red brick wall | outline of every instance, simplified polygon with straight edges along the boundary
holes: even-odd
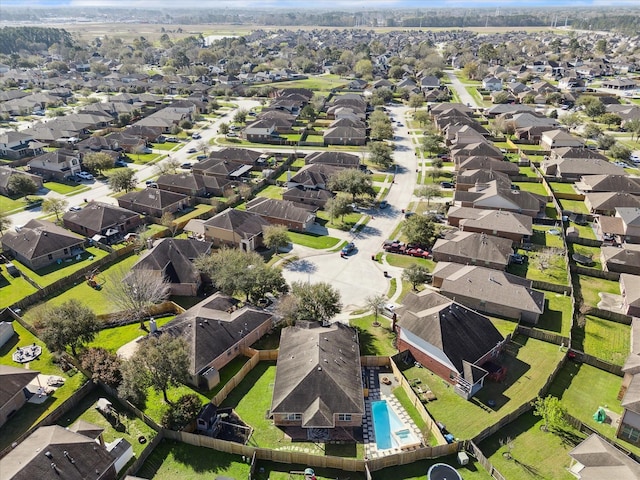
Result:
[[[412,346],[403,340],[398,335],[397,347],[400,352],[409,350],[417,362],[437,375],[448,382],[454,384],[450,376],[453,371],[435,360],[418,349]]]

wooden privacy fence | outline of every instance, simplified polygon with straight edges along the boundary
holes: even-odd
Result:
[[[569,337],[565,337],[554,333],[536,329],[528,327],[518,324],[515,329],[514,334],[518,334],[519,333],[529,337],[538,339],[546,342],[564,346],[569,347],[571,341]]]
[[[605,279],[614,281],[618,281],[620,277],[620,273],[616,272],[605,271],[592,268],[583,267],[575,264],[570,264],[570,271],[573,273]]]
[[[571,285],[561,285],[543,281],[533,280],[532,283],[532,287],[535,289],[551,291],[557,293],[561,293],[571,295],[573,289]]]
[[[491,476],[497,480],[505,480],[505,478],[491,463],[484,455],[480,449],[476,445],[473,440],[469,440],[465,442],[465,448],[472,456],[476,458],[479,462]]]
[[[585,363],[594,367],[608,372],[620,377],[624,377],[624,373],[621,366],[610,363],[600,359],[594,356],[590,355],[578,350],[571,349],[571,353],[575,356],[575,360],[581,362]]]

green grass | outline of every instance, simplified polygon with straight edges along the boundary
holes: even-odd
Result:
[[[540,430],[544,422],[538,417],[534,416],[532,412],[528,412],[481,443],[479,447],[498,471],[508,479],[529,478],[564,480],[576,479],[573,475],[567,471],[571,461],[568,452],[576,446],[575,440],[581,441],[586,436],[573,429],[568,429],[563,438],[553,433]],[[504,456],[508,453],[512,454],[510,459]],[[511,438],[511,442],[506,441]]]
[[[162,417],[169,407],[164,401],[162,392],[159,392],[149,387],[146,392],[146,398],[143,404],[135,405],[148,416],[153,419],[156,423],[161,424]],[[208,398],[188,385],[181,385],[169,387],[167,391],[167,395],[170,402],[175,402],[184,395],[191,394],[197,395],[201,401],[203,405],[209,402]]]
[[[497,317],[487,316],[491,321],[491,322],[502,335],[506,338],[506,336],[513,333],[517,324],[515,321],[506,319],[499,318]]]
[[[374,316],[373,314],[349,320],[350,325],[358,330],[361,355],[388,356],[393,356],[398,352],[393,345],[395,334],[391,332],[391,323],[388,318],[381,315],[378,316],[378,320],[379,326],[374,326]]]
[[[591,225],[583,225],[571,224],[571,226],[575,228],[579,233],[579,237],[582,238],[597,240],[594,230]],[[578,246],[576,243],[574,246]],[[595,261],[595,256],[594,259]]]
[[[108,252],[99,249],[95,247],[87,247],[85,251],[80,255],[82,259],[78,260],[74,257],[71,262],[61,262],[61,264],[54,263],[46,267],[36,271],[30,269],[16,260],[12,261],[20,270],[41,287],[47,286],[87,266],[108,255]]]
[[[574,243],[568,245],[568,253],[571,260],[573,254],[576,253],[593,259],[594,265],[590,267],[586,267],[585,265],[581,265],[582,267],[591,268],[599,270],[602,270],[602,266],[600,258],[601,254],[601,251],[599,247],[594,247],[586,246]],[[587,229],[593,232],[592,228],[586,227],[581,227]]]
[[[392,278],[391,280],[390,278],[389,292],[388,290],[387,296],[388,298],[392,298],[395,294],[397,290],[397,280],[396,278]],[[378,259],[375,260],[379,261]]]
[[[404,465],[386,468],[372,473],[372,477],[377,480],[382,479],[425,480],[427,472],[432,465],[436,463],[445,463],[455,468],[464,480],[492,480],[492,478],[474,458],[470,457],[468,465],[464,466],[460,466],[455,455],[451,455],[430,460],[425,460]]]
[[[151,146],[152,150],[153,149],[164,151],[172,151],[178,148],[175,147],[177,147],[181,148],[185,145],[182,143],[170,142],[167,142],[163,143],[156,143]]]
[[[303,472],[308,465],[292,464],[257,460],[257,467],[253,477],[254,480],[305,480],[301,474],[292,474],[289,472]],[[364,480],[365,476],[363,472],[349,472],[333,469],[313,467],[315,477],[319,480],[334,480],[339,479]],[[342,446],[338,444],[328,444],[328,451],[334,449],[338,449]],[[237,478],[245,478],[243,477],[234,477]]]
[[[200,216],[208,213],[212,213],[214,209],[211,205],[203,204],[198,204],[192,209],[187,213],[176,218],[175,221],[183,222]]]
[[[334,218],[332,222],[330,218],[326,211],[321,210],[316,213],[318,223],[319,223],[328,228],[333,228],[341,230],[346,231],[350,230],[363,216],[363,214],[358,212],[354,212],[347,214],[342,217]]]
[[[383,173],[377,173],[372,175],[372,181],[375,182],[382,182],[380,183],[387,181],[388,175],[389,174]]]
[[[404,255],[399,254],[387,253],[386,256],[386,260],[389,265],[397,267],[406,268],[414,264],[417,264],[426,267],[432,272],[435,267],[436,263],[432,260]]]
[[[326,249],[331,248],[341,241],[340,239],[328,236],[322,236],[309,233],[291,232],[291,230],[288,234],[293,243],[316,249]]]
[[[12,354],[18,347],[24,347],[36,343],[42,347],[42,355],[27,365],[29,369],[38,371],[43,374],[56,375],[65,378],[65,384],[50,395],[48,400],[41,404],[35,404],[27,403],[10,418],[0,429],[0,450],[8,446],[24,432],[56,409],[88,380],[74,369],[65,374],[54,362],[53,356],[41,341],[18,323],[14,320],[13,324],[16,334],[0,348],[0,364],[16,367],[22,366],[13,361]]]
[[[79,193],[81,191],[85,191],[91,189],[85,185],[81,184],[72,185],[50,181],[43,185],[46,188],[62,195],[66,195]]]
[[[155,437],[156,432],[119,403],[117,399],[111,397],[98,386],[90,393],[72,410],[57,423],[64,427],[69,427],[78,420],[84,420],[100,427],[104,429],[102,436],[105,442],[109,443],[118,438],[123,438],[129,442],[132,446],[135,455],[137,458],[148,444],[141,444],[138,440],[139,436],[143,436],[149,441]],[[116,429],[96,408],[97,400],[102,397],[108,399],[118,413],[121,425]]]
[[[212,479],[223,476],[235,479],[246,479],[249,475],[250,465],[242,461],[241,457],[183,443],[171,441],[165,439],[156,447],[137,473],[141,478],[152,478],[156,480],[189,480]]]
[[[297,80],[277,83],[276,85],[278,89],[285,88],[305,88],[313,91],[328,92],[333,89],[347,84],[347,80],[337,75],[330,75],[314,76],[307,79]]]
[[[518,185],[522,191],[525,191],[547,197],[548,196],[547,192],[542,183],[524,182],[515,182],[514,185]]]
[[[486,428],[494,424],[526,402],[532,400],[555,368],[563,354],[556,345],[517,335],[515,340],[519,346],[516,357],[504,353],[498,361],[508,369],[506,381],[499,383],[486,381],[485,385],[471,401],[467,401],[456,394],[448,383],[425,368],[411,367],[404,372],[406,379],[420,378],[424,384],[436,394],[438,400],[428,403],[427,408],[436,421],[442,422],[455,437],[462,439],[472,438]],[[496,401],[496,406],[492,408],[487,406],[488,399]]]
[[[89,347],[102,347],[114,353],[122,346],[132,341],[141,336],[145,336],[147,332],[140,329],[139,321],[131,324],[105,329],[100,331],[92,342],[86,345]],[[160,327],[171,320],[176,316],[168,316],[155,319],[157,326]]]
[[[164,155],[159,155],[155,153],[144,154],[140,154],[134,153],[136,154],[128,154],[129,158],[136,164],[140,164],[143,165],[164,158]]]
[[[411,402],[405,390],[401,387],[397,387],[391,392],[393,393],[416,426],[421,431],[423,438],[427,438],[431,440],[428,444],[432,445],[437,445],[437,440],[431,436],[431,433],[422,417],[420,416]]]
[[[558,193],[575,194],[577,193],[574,187],[573,183],[550,182],[549,184],[554,193]]]
[[[519,169],[519,174],[530,178],[537,178],[538,176],[535,171],[530,168],[532,167],[526,166],[521,166]]]
[[[577,418],[590,427],[609,439],[613,439],[625,448],[640,455],[640,448],[622,440],[615,438],[616,426],[607,423],[601,424],[596,422],[593,418],[593,414],[602,406],[618,414],[622,414],[623,409],[617,397],[622,382],[622,378],[589,365],[568,361],[561,370],[551,386],[549,393],[559,398],[569,414]]]
[[[548,247],[555,248],[564,249],[564,244],[561,235],[553,235],[548,233],[549,230],[554,229],[559,230],[559,227],[547,226],[548,227],[542,226],[537,225],[533,227],[532,243]]]
[[[630,349],[631,326],[599,318],[591,315],[587,315],[584,330],[583,350],[586,353],[613,364],[622,366],[629,355]],[[574,335],[579,335],[580,329],[574,329]]]
[[[508,272],[524,277],[530,280],[547,282],[562,285],[568,285],[569,281],[564,256],[559,254],[553,254],[544,269],[540,264],[540,260],[544,254],[534,251],[527,251],[528,261],[521,265],[513,264],[508,266]],[[549,234],[547,237],[551,237]]]
[[[0,309],[2,309],[12,305],[27,296],[37,291],[37,289],[27,282],[22,276],[15,278],[10,275],[5,271],[0,278]]]
[[[199,391],[207,398],[212,399],[229,381],[234,375],[236,375],[248,360],[248,357],[238,356],[232,360],[219,371],[220,381],[217,385],[210,390],[206,391]],[[274,348],[277,349],[278,347],[280,335],[280,331],[278,329],[276,341],[277,342]],[[258,348],[254,345],[252,345],[253,348]]]
[[[584,304],[594,307],[596,307],[600,300],[599,293],[604,292],[620,295],[620,290],[619,283],[617,282],[584,275],[574,275],[578,282],[578,286],[582,296]]]
[[[535,328],[552,332],[562,336],[569,337],[571,330],[572,319],[571,310],[571,297],[566,295],[548,291],[545,291],[545,307],[544,312],[540,317],[538,322]]]
[[[258,192],[256,196],[269,198],[273,199],[277,199],[282,200],[283,188],[276,185],[268,185],[263,189],[259,192]]]
[[[573,212],[579,214],[588,214],[589,212],[583,200],[572,200],[560,199],[558,200],[563,211],[568,211]]]
[[[10,212],[23,209],[26,203],[23,197],[17,199],[13,199],[4,195],[0,195],[0,211],[6,212]]]

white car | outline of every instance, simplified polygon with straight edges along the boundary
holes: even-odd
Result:
[[[91,174],[87,172],[82,171],[77,173],[76,172],[76,176],[81,179],[84,180],[92,180],[95,178]]]

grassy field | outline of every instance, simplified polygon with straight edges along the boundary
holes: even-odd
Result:
[[[313,76],[307,79],[283,82],[279,82],[275,85],[278,89],[287,88],[305,88],[313,91],[324,92],[328,93],[332,89],[337,88],[346,84],[347,80],[337,75],[322,75],[320,76]]]
[[[630,350],[631,326],[596,317],[591,315],[587,315],[584,330],[580,329],[573,329],[572,341],[580,341],[580,338],[574,338],[584,331],[583,347],[583,351],[598,358],[611,363],[622,366],[629,355]]]
[[[292,242],[304,246],[316,249],[327,249],[336,246],[341,240],[337,238],[326,236],[314,235],[309,233],[291,232],[291,230],[288,234]]]
[[[564,406],[570,414],[609,439],[615,438],[616,426],[609,423],[600,424],[593,419],[593,415],[600,406],[604,407],[618,414],[623,412],[620,400],[616,399],[621,386],[622,378],[586,364],[568,361],[560,371],[550,388],[549,393],[559,398]],[[640,448],[619,439],[614,440],[618,443],[636,454],[640,454]]]
[[[0,210],[8,213],[13,211],[20,210],[24,208],[26,204],[24,198],[13,199],[4,195],[0,195]]]
[[[576,275],[573,277],[578,279],[578,286],[582,296],[584,304],[594,307],[596,307],[600,300],[599,293],[604,292],[620,295],[620,288],[618,282],[582,275]]]
[[[564,480],[576,479],[573,475],[567,471],[571,460],[568,453],[576,445],[575,440],[581,440],[585,437],[576,430],[571,429],[562,437],[553,433],[540,430],[543,423],[540,417],[535,417],[532,412],[528,412],[478,445],[497,470],[508,479],[529,478]],[[509,453],[512,458],[507,458]]]
[[[533,398],[544,384],[564,353],[559,351],[558,346],[530,338],[517,336],[514,344],[517,348],[517,356],[505,353],[500,357],[499,362],[508,368],[507,379],[501,383],[488,382],[470,402],[455,394],[449,384],[425,368],[411,367],[403,372],[408,381],[419,377],[424,384],[436,394],[437,400],[429,403],[426,407],[436,420],[446,425],[448,430],[458,438],[471,438]],[[487,405],[488,400],[496,401],[494,408]]]
[[[394,356],[397,352],[392,342],[395,338],[395,334],[391,332],[391,323],[389,319],[381,315],[378,316],[378,322],[381,326],[373,326],[374,320],[374,315],[369,315],[349,320],[350,325],[358,330],[361,355],[388,356]]]
[[[37,289],[27,282],[22,276],[15,278],[6,272],[3,272],[3,274],[0,278],[0,309],[5,308],[12,305],[27,296],[37,291]]]
[[[87,381],[86,377],[74,369],[66,373],[54,362],[53,356],[46,347],[43,342],[21,326],[18,322],[14,321],[13,324],[16,334],[0,348],[0,364],[16,367],[23,366],[32,370],[36,370],[43,374],[56,375],[65,378],[65,384],[52,393],[44,403],[40,404],[27,403],[10,418],[0,429],[0,450],[8,446],[25,431],[56,409]],[[12,358],[12,354],[18,348],[34,344],[41,345],[42,353],[36,360],[24,365],[15,363]]]

